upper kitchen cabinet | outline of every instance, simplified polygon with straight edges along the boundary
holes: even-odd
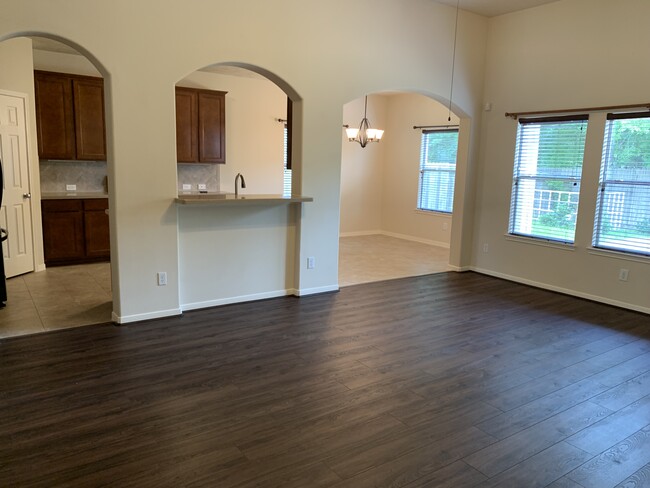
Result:
[[[225,163],[225,98],[226,92],[176,87],[176,117],[177,162]]]
[[[92,77],[35,71],[35,83],[37,130],[39,157],[43,159],[80,160],[106,160],[105,125],[103,85],[103,79]]]

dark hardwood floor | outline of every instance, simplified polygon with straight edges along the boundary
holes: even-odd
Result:
[[[405,487],[650,487],[650,316],[552,293],[472,273],[445,273],[344,288],[339,293],[299,298],[290,297],[192,312],[180,317],[122,326],[98,325],[0,341],[0,486],[5,487]]]

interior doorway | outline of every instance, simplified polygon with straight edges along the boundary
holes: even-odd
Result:
[[[356,141],[349,141],[346,132],[342,131],[339,279],[339,286],[452,270],[449,266],[449,254],[453,216],[453,194],[455,183],[455,164],[457,155],[459,118],[439,102],[421,94],[389,92],[369,95],[352,101],[343,107],[343,124],[359,128],[359,121],[366,115],[372,127],[385,130],[380,142],[370,142],[364,147]],[[430,135],[431,131],[445,131],[446,147],[433,150],[440,141],[434,141]]]
[[[71,46],[48,38],[34,36],[13,38],[0,43],[0,56],[6,68],[0,76],[0,90],[25,93],[25,139],[11,146],[11,156],[25,153],[26,171],[17,169],[22,158],[13,158],[5,176],[16,186],[23,203],[22,211],[18,213],[16,203],[5,198],[4,202],[12,211],[3,212],[3,224],[21,214],[22,224],[9,225],[9,235],[20,240],[3,249],[6,263],[15,255],[27,256],[28,265],[16,270],[10,261],[7,285],[7,306],[0,311],[0,337],[25,334],[111,321],[113,304],[111,286],[107,175],[108,169],[104,113],[103,76],[89,58]],[[44,107],[53,112],[44,116]],[[17,183],[26,183],[27,187],[20,187]],[[31,254],[22,251],[31,248]]]

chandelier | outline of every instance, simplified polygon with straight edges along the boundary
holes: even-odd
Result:
[[[383,136],[384,130],[376,129],[372,128],[367,117],[367,96],[365,96],[364,116],[358,128],[352,128],[347,125],[345,125],[347,137],[349,142],[358,142],[362,148],[365,148],[368,142],[379,142]]]

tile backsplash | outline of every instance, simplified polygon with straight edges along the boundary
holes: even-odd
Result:
[[[183,184],[187,184],[191,185],[191,191],[195,192],[198,191],[198,184],[206,184],[208,192],[215,192],[219,191],[219,169],[217,164],[181,163],[177,165],[178,177],[178,192],[183,191]]]
[[[101,192],[105,190],[105,180],[107,172],[106,162],[82,161],[52,161],[40,160],[40,169],[41,192],[45,193],[66,191],[66,185],[75,184],[77,192]]]
[[[82,161],[53,161],[41,160],[40,168],[41,192],[45,193],[66,192],[66,185],[75,184],[77,192],[99,192],[104,191],[107,172],[106,162]],[[191,164],[177,164],[178,178],[178,192],[183,191],[183,184],[191,184],[191,191],[198,191],[198,184],[206,184],[209,192],[219,192],[219,169],[217,164]]]

